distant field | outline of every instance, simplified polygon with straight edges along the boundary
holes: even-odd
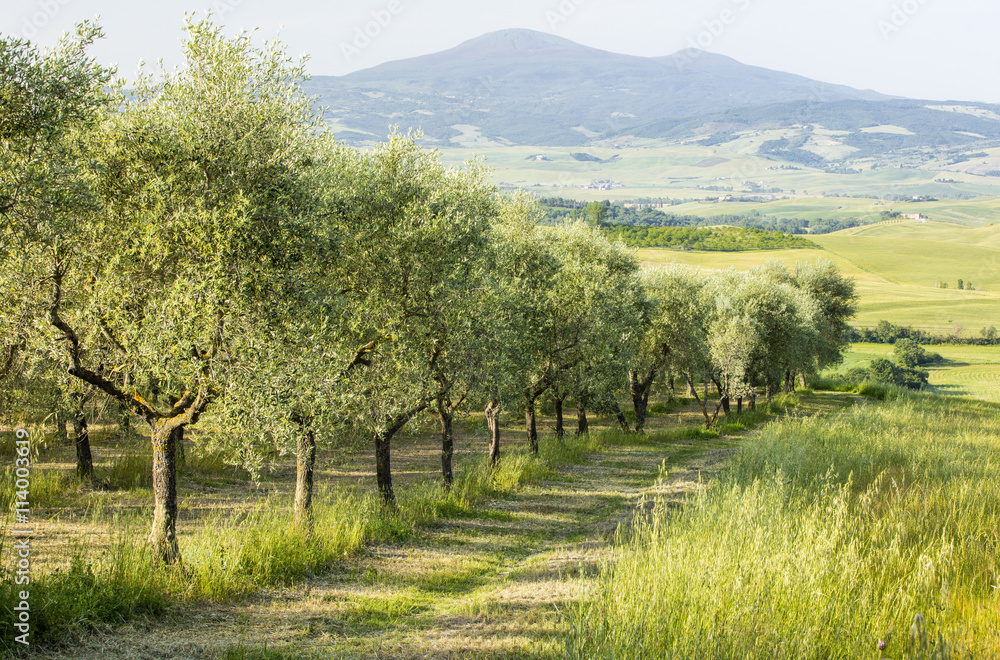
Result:
[[[775,132],[762,133],[724,146],[704,146],[696,144],[605,147],[500,147],[474,144],[470,148],[441,148],[445,163],[457,165],[475,157],[484,157],[498,184],[521,187],[546,196],[567,196],[581,200],[627,199],[646,196],[691,199],[729,194],[730,190],[708,191],[703,187],[714,186],[731,190],[732,195],[747,189],[744,182],[763,183],[765,188],[781,188],[788,195],[794,194],[798,198],[771,205],[728,203],[682,207],[683,212],[709,215],[754,210],[789,217],[837,217],[841,215],[859,215],[886,209],[873,209],[873,202],[887,194],[947,197],[960,194],[1000,197],[1000,179],[940,169],[889,168],[867,170],[855,174],[833,174],[812,168],[770,169],[782,165],[755,153],[763,141],[780,137]],[[610,190],[585,190],[580,188],[596,180],[616,180],[624,186]],[[939,213],[934,203],[895,205],[895,207],[928,213]],[[578,162],[570,154],[583,152],[607,162]],[[867,195],[875,199],[821,198],[823,194]],[[1000,219],[1000,202],[993,204],[991,219]],[[978,209],[972,209],[972,218],[982,217]],[[961,210],[951,220],[962,220]]]
[[[731,253],[690,252],[658,249],[642,249],[636,253],[643,263],[654,265],[675,262],[715,269],[750,267],[770,259],[777,259],[792,267],[796,262],[825,257],[837,264],[841,271],[855,279],[860,297],[859,310],[854,323],[859,326],[873,326],[882,319],[940,334],[976,335],[988,324],[1000,325],[1000,226],[966,226],[935,222],[895,222],[809,238],[826,249]],[[959,279],[976,287],[974,291],[957,289]],[[946,283],[949,288],[937,288],[937,283]]]
[[[929,352],[940,354],[946,361],[925,367],[928,372],[931,391],[941,394],[948,394],[976,398],[1000,403],[1000,346],[958,346],[940,345],[926,347]],[[855,344],[845,356],[845,362],[835,370],[844,371],[852,367],[865,364],[878,357],[891,358],[894,349],[892,345],[869,344]]]
[[[887,168],[853,174],[832,174],[813,169],[775,169],[781,164],[754,155],[761,141],[781,137],[764,131],[723,146],[679,145],[620,148],[606,147],[488,147],[442,149],[444,162],[456,165],[476,156],[485,157],[497,183],[529,190],[543,196],[561,196],[585,201],[644,198],[703,199],[727,194],[746,195],[750,183],[784,190],[778,197],[792,197],[764,202],[694,202],[664,207],[665,212],[703,216],[757,213],[781,218],[878,220],[882,212],[921,213],[932,221],[895,220],[827,235],[809,237],[823,249],[741,253],[704,253],[657,249],[639,249],[640,260],[650,264],[677,262],[712,268],[746,268],[774,257],[792,265],[824,255],[857,280],[861,301],[855,324],[869,327],[883,319],[940,334],[975,335],[988,324],[1000,325],[1000,179],[941,169]],[[891,194],[937,196],[940,202],[888,202],[879,198]],[[624,187],[609,190],[581,189],[594,181],[619,181]],[[606,162],[574,160],[573,153],[583,153]],[[975,291],[956,290],[959,279],[976,287]],[[981,195],[973,200],[946,199],[957,194]],[[836,194],[871,195],[867,198],[827,196]]]

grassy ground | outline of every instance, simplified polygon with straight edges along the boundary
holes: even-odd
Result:
[[[180,538],[189,574],[174,573],[139,584],[145,573],[141,550],[125,558],[136,574],[127,582],[138,600],[166,589],[167,603],[144,599],[150,613],[119,625],[81,620],[63,633],[67,644],[38,647],[36,656],[59,658],[170,658],[427,657],[560,657],[565,611],[583,596],[609,554],[618,525],[629,520],[638,500],[654,491],[679,499],[698,489],[740,441],[735,437],[720,438],[695,431],[701,414],[690,404],[677,408],[659,404],[645,439],[601,431],[601,420],[591,438],[559,445],[551,436],[543,439],[543,464],[517,484],[479,501],[442,500],[435,485],[439,449],[432,433],[420,428],[395,444],[394,466],[403,519],[387,526],[376,509],[365,512],[363,494],[373,490],[369,451],[324,452],[320,458],[317,534],[321,536],[339,520],[362,520],[376,528],[359,548],[347,549],[331,563],[285,577],[267,573],[294,564],[282,554],[306,548],[279,526],[286,519],[293,474],[287,466],[255,488],[240,473],[217,466],[191,466],[182,473]],[[90,587],[106,575],[103,563],[142,545],[150,494],[143,484],[120,490],[90,490],[64,480],[51,499],[33,512],[40,524],[34,543],[34,574],[69,575],[85,602],[104,603],[107,599]],[[475,418],[464,425],[457,458],[458,478],[475,473],[485,442]],[[36,472],[69,471],[69,447],[54,442],[38,457]],[[810,395],[793,413],[833,411],[848,402],[843,395]],[[112,473],[117,442],[106,433],[95,442],[100,478]],[[519,428],[506,428],[505,462],[514,466],[524,452]],[[344,500],[344,492],[359,492],[348,513],[333,505]],[[244,590],[233,588],[242,579],[249,582]],[[87,559],[70,562],[74,553]]]
[[[922,367],[929,372],[929,391],[940,394],[949,394],[995,402],[1000,402],[1000,346],[965,346],[935,345],[926,347],[928,352],[940,354],[944,360]],[[842,371],[858,365],[863,365],[878,357],[891,358],[894,349],[892,345],[874,344],[854,344],[846,354],[844,363],[836,369]]]
[[[571,622],[569,657],[621,659],[658,657],[769,658],[991,658],[1000,656],[1000,576],[997,559],[1000,549],[1000,407],[984,402],[897,392],[880,405],[858,406],[834,418],[785,421],[771,425],[753,442],[744,444],[727,472],[677,514],[667,503],[636,522],[586,603],[577,608]]]

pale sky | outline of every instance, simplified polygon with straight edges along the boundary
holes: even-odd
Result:
[[[493,30],[522,27],[552,33],[592,47],[641,56],[665,56],[695,44],[708,51],[727,55],[748,64],[804,75],[818,80],[914,98],[1000,102],[1000,41],[995,34],[1000,18],[1000,4],[994,0],[490,0],[270,0],[3,0],[0,34],[23,36],[47,46],[80,20],[100,16],[107,38],[93,51],[103,63],[119,65],[120,73],[131,76],[140,60],[178,64],[184,13],[210,11],[231,31],[257,28],[262,40],[278,36],[293,55],[309,54],[311,75],[339,75],[385,62],[440,51]]]

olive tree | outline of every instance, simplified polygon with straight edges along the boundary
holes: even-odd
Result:
[[[561,263],[543,236],[543,229],[537,224],[541,214],[537,201],[519,194],[504,201],[499,218],[491,226],[489,282],[483,313],[488,328],[482,338],[485,342],[482,356],[479,395],[485,402],[485,416],[490,435],[489,464],[496,467],[500,460],[500,416],[502,411],[523,400],[525,389],[530,385],[537,358],[545,347],[543,330],[548,320],[550,293]]]
[[[38,327],[48,296],[47,283],[52,255],[79,241],[77,226],[97,208],[88,170],[82,164],[87,154],[85,137],[107,111],[110,99],[106,89],[114,72],[97,64],[87,51],[103,35],[99,26],[85,21],[48,51],[42,51],[25,40],[0,36],[0,241],[0,381],[10,401],[21,390],[38,404],[40,396],[48,402],[41,407],[58,412],[84,395],[70,396],[56,371],[62,360],[51,360]],[[92,472],[86,460],[78,466],[86,477]],[[85,434],[78,436],[89,454]]]
[[[641,279],[648,301],[648,315],[639,350],[631,362],[628,372],[630,390],[635,414],[635,430],[641,432],[644,427],[649,398],[657,376],[665,370],[670,369],[687,377],[704,372],[707,368],[709,351],[706,339],[709,310],[705,301],[706,278],[697,270],[688,266],[672,265],[664,268],[644,268],[641,273]]]
[[[818,371],[842,362],[843,354],[849,343],[850,320],[856,313],[858,297],[854,281],[840,273],[832,261],[820,258],[814,261],[797,263],[791,278],[793,284],[814,299],[818,306],[815,322],[818,335],[815,367]],[[800,381],[803,386],[807,371],[800,371]]]
[[[483,167],[475,162],[462,169],[445,168],[435,152],[422,150],[411,136],[395,135],[369,153],[342,148],[341,157],[330,161],[325,204],[331,220],[343,228],[341,242],[340,288],[349,299],[349,314],[344,327],[364,365],[353,374],[352,418],[375,442],[377,487],[385,505],[395,505],[391,471],[391,440],[412,418],[440,403],[447,419],[460,399],[462,386],[454,365],[466,351],[464,344],[475,338],[466,316],[475,312],[477,296],[469,294],[482,282],[489,228],[499,212],[497,192],[487,181]]]
[[[246,32],[228,40],[217,26],[202,22],[188,24],[184,66],[155,83],[143,78],[96,135],[95,187],[102,203],[101,213],[82,229],[87,240],[54,254],[48,315],[70,362],[69,373],[114,399],[148,424],[153,452],[154,517],[149,539],[159,557],[168,564],[180,560],[176,534],[177,502],[175,451],[183,428],[195,424],[225,387],[228,372],[244,357],[231,350],[230,339],[258,325],[253,321],[279,289],[289,265],[308,245],[308,228],[302,224],[309,207],[301,173],[311,165],[302,150],[318,120],[298,87],[303,75],[301,66],[293,65],[277,43],[258,49]],[[96,363],[90,349],[101,337],[113,347],[112,360]],[[73,305],[83,309],[72,318],[65,311]]]
[[[635,258],[622,244],[609,241],[599,232],[578,224],[563,228],[553,246],[563,265],[555,289],[557,300],[563,300],[563,306],[556,308],[557,329],[561,334],[559,341],[573,346],[556,365],[550,384],[574,396],[577,408],[577,434],[588,432],[587,410],[596,407],[603,412],[618,411],[617,396],[622,384],[621,379],[638,348],[646,302]]]
[[[536,407],[537,399],[555,385],[561,390],[570,391],[577,397],[579,427],[586,431],[585,414],[589,398],[604,399],[609,395],[614,370],[622,371],[628,354],[637,340],[642,301],[641,287],[637,277],[637,264],[621,245],[609,242],[598,230],[580,222],[542,229],[540,233],[558,264],[550,287],[538,300],[535,339],[530,346],[530,369],[524,372],[522,380],[527,435],[532,452],[538,453]]]

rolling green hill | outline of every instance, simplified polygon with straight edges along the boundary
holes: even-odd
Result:
[[[882,319],[939,334],[977,335],[987,325],[1000,325],[1000,247],[1000,226],[967,226],[936,222],[898,222],[848,230],[824,236],[809,237],[823,249],[732,253],[682,252],[642,248],[636,252],[644,263],[653,265],[674,262],[716,269],[732,267],[747,268],[770,259],[777,259],[789,265],[822,257],[830,259],[845,273],[856,279],[860,300],[855,325],[873,326]],[[957,290],[959,278],[976,290]],[[934,285],[948,283],[947,289]]]

